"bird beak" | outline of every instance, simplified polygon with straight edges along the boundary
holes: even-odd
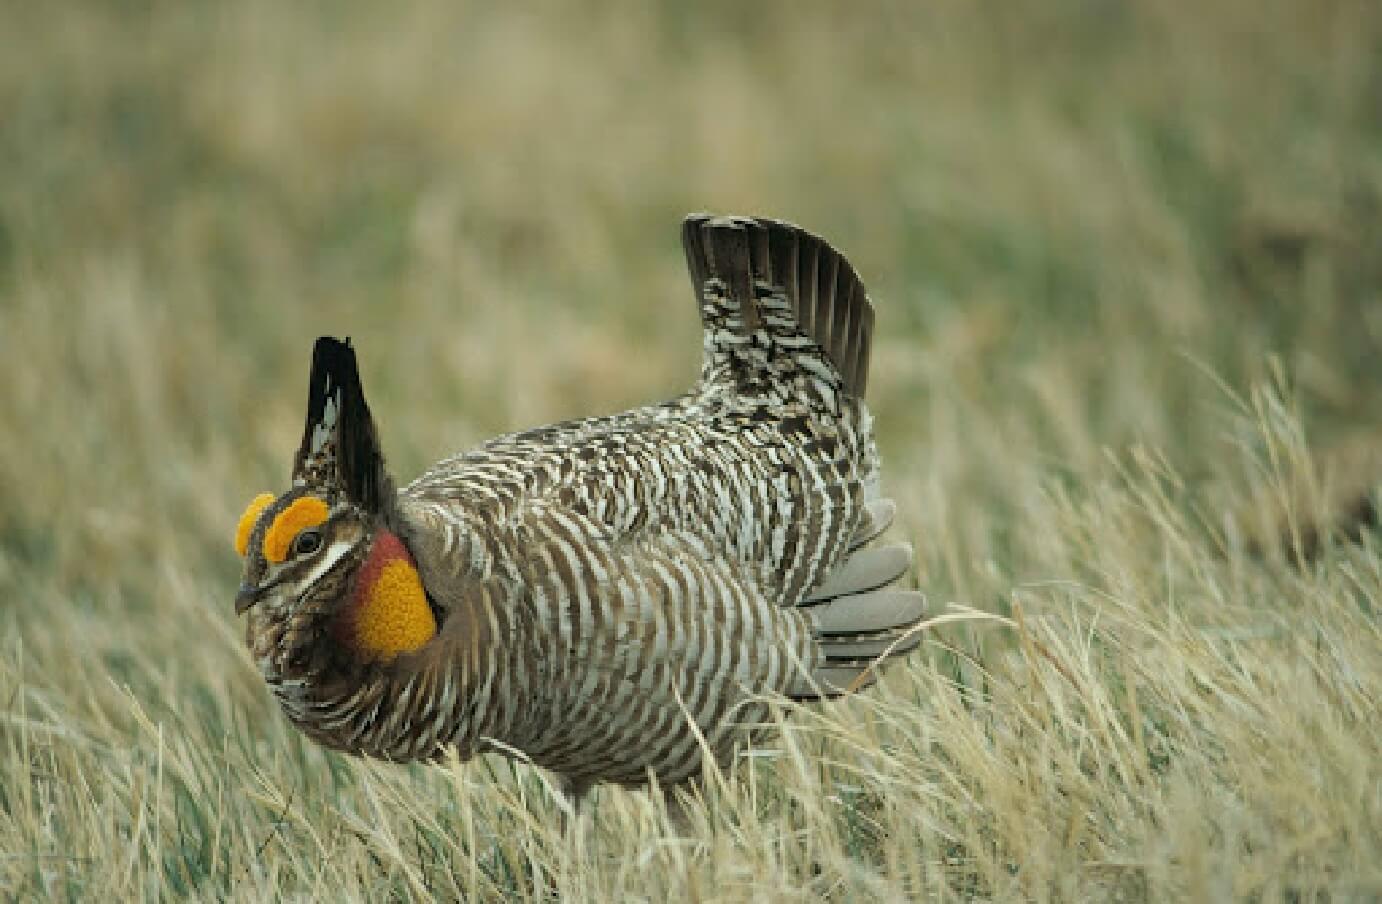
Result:
[[[244,613],[258,602],[265,588],[257,587],[253,585],[241,583],[235,599],[235,609],[237,616]]]

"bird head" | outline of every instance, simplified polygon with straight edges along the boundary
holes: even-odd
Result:
[[[250,642],[257,652],[286,663],[320,651],[310,647],[326,644],[366,660],[384,659],[422,646],[436,634],[436,622],[414,560],[398,534],[395,496],[359,377],[354,351],[348,341],[323,337],[316,342],[309,381],[308,410],[302,441],[294,459],[291,489],[281,494],[263,493],[252,500],[240,520],[235,545],[245,564],[235,606],[237,614],[250,613]]]

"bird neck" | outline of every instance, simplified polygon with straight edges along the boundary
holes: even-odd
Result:
[[[312,634],[322,639],[299,648],[297,655],[281,646],[279,654],[259,659],[265,679],[291,722],[321,744],[344,752],[388,759],[399,762],[438,757],[448,748],[455,748],[464,760],[478,750],[481,737],[501,737],[515,716],[506,706],[501,692],[510,664],[498,639],[511,633],[496,590],[478,581],[452,601],[436,634],[422,646],[385,658],[363,659],[333,637],[328,641],[318,632],[288,632],[302,637]]]

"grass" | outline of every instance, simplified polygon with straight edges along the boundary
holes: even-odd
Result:
[[[17,898],[744,900],[1373,900],[1382,895],[1382,558],[1375,533],[1292,566],[1294,547],[1382,474],[1382,14],[1365,0],[1166,4],[1069,0],[1040,4],[612,4],[600,10],[449,5],[33,3],[8,11],[0,46],[0,822],[0,897]],[[936,615],[957,603],[994,617],[938,625],[913,663],[852,702],[784,717],[781,739],[707,782],[689,837],[671,836],[650,797],[602,790],[586,837],[568,843],[541,775],[499,759],[408,769],[326,755],[285,727],[247,658],[230,604],[239,566],[229,540],[246,499],[284,484],[300,425],[310,340],[322,333],[354,335],[387,450],[400,475],[499,431],[669,396],[694,375],[699,339],[675,233],[680,215],[698,209],[780,215],[825,234],[847,252],[869,282],[881,325],[870,390],[892,494]]]

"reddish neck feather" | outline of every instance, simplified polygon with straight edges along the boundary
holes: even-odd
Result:
[[[355,615],[362,603],[370,599],[372,588],[387,565],[401,559],[416,569],[414,560],[400,539],[388,529],[380,527],[376,532],[368,555],[358,570],[350,598],[340,612],[336,625],[338,634],[344,640],[353,641]]]
[[[402,559],[416,569],[416,565],[411,555],[398,537],[386,528],[379,528],[375,535],[370,551],[357,576],[354,592],[351,603],[355,603],[362,599],[378,578],[384,567],[395,560]]]

